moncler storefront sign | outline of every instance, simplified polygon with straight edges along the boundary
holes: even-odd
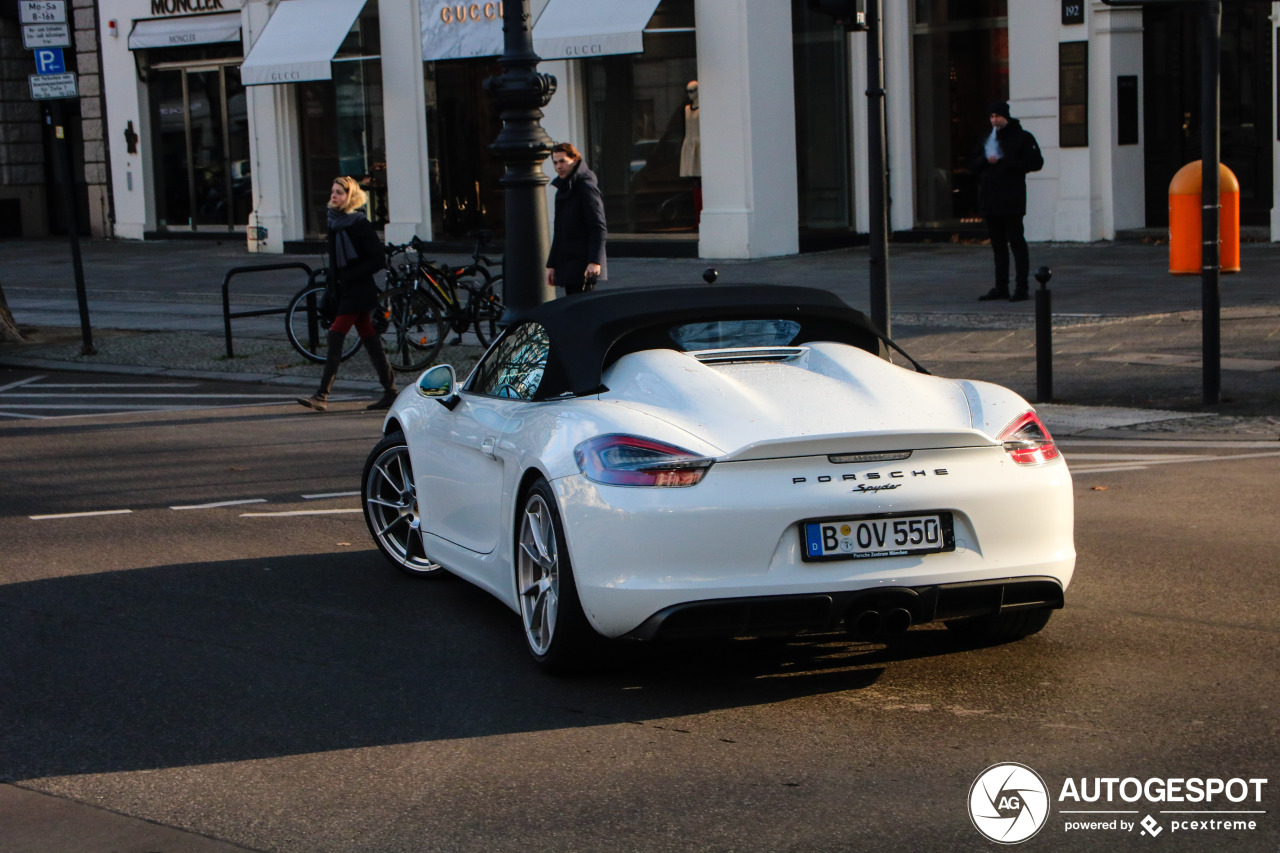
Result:
[[[190,14],[206,12],[224,11],[223,0],[151,0],[151,15],[160,15]]]

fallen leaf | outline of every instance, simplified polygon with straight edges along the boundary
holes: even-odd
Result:
[[[1091,490],[1098,491],[1106,491],[1110,487],[1102,486],[1093,486]]]

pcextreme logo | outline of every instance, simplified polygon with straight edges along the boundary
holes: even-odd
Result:
[[[1132,833],[1154,839],[1167,830],[1169,835],[1230,833],[1234,836],[1257,831],[1269,812],[1263,806],[1266,778],[1170,777],[1129,777],[1066,777],[1058,791],[1057,804],[1062,833]],[[1045,780],[1030,767],[1016,763],[998,763],[984,770],[971,784],[968,800],[968,813],[975,828],[990,841],[1007,845],[1018,844],[1035,836],[1049,821],[1052,802]]]

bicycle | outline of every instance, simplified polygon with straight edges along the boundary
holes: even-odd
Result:
[[[501,259],[496,262],[482,253],[493,233],[489,230],[473,230],[466,235],[475,239],[471,264],[452,270],[459,285],[469,293],[468,306],[471,310],[475,330],[482,346],[486,346],[497,334],[499,322],[504,311],[503,301],[497,293],[497,284],[503,281],[503,271],[494,275],[489,268],[504,265]],[[469,324],[464,324],[460,330],[455,323],[459,338],[453,342],[459,344],[461,334]]]
[[[502,273],[494,276],[489,268],[495,263],[482,253],[491,232],[479,231],[471,234],[476,240],[471,264],[458,267],[441,265],[424,257],[425,243],[416,237],[402,246],[388,246],[388,253],[406,255],[404,263],[390,265],[387,290],[380,296],[374,322],[384,336],[384,347],[397,370],[413,370],[426,366],[439,352],[449,329],[458,334],[453,343],[460,343],[462,334],[473,328],[481,345],[486,347],[495,336],[504,308],[494,286],[502,280]],[[407,258],[410,251],[416,253],[416,259]]]
[[[383,347],[394,368],[407,372],[426,366],[443,346],[448,327],[444,310],[420,285],[422,270],[421,241],[416,237],[404,245],[387,244],[388,263],[384,290],[380,293],[373,317],[375,327],[383,339]],[[395,258],[403,254],[404,260],[398,263]],[[411,251],[416,253],[416,259],[408,257]]]
[[[324,363],[327,356],[327,334],[332,318],[321,315],[319,308],[326,289],[327,269],[319,269],[312,274],[307,284],[294,295],[285,311],[285,326],[287,336],[292,346],[304,357],[315,362]],[[361,340],[355,336],[341,355],[343,361],[349,359],[360,348]]]

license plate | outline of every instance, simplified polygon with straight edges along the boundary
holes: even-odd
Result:
[[[882,515],[805,521],[801,528],[804,561],[813,561],[872,558],[932,553],[955,550],[953,521],[951,512],[940,511],[931,513]]]

